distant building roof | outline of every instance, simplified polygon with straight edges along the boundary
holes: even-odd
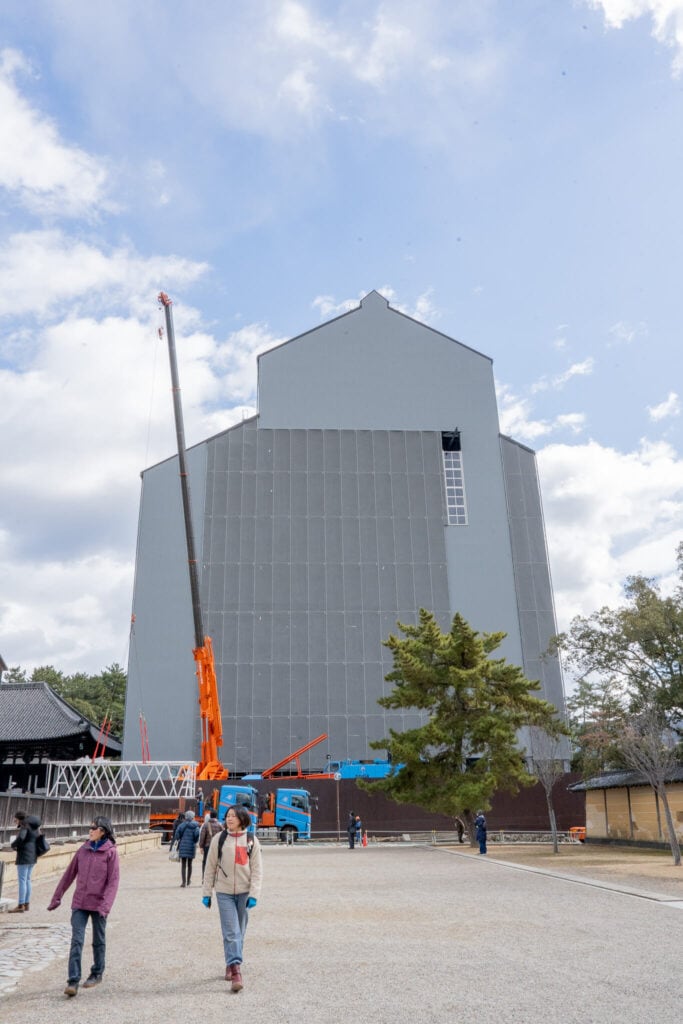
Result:
[[[570,786],[570,790],[576,792],[599,789],[644,786],[650,785],[647,780],[640,772],[630,770],[619,770],[599,775]],[[675,768],[667,775],[666,782],[683,782],[683,765]]]
[[[96,742],[99,736],[100,728],[75,709],[44,682],[0,684],[0,742],[3,746],[40,743],[88,735]],[[121,752],[122,747],[118,739],[110,736],[105,743],[109,753]]]

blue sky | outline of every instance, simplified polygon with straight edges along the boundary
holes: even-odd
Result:
[[[683,0],[517,0],[392,0],[246,0],[194,3],[3,0],[0,22],[0,426],[0,653],[9,664],[92,671],[126,659],[141,469],[175,451],[166,355],[155,335],[161,320],[155,297],[162,288],[174,298],[188,443],[210,436],[255,408],[255,354],[349,308],[375,287],[395,306],[494,358],[502,430],[537,450],[559,624],[620,600],[620,584],[628,573],[645,572],[670,587],[683,523],[683,440],[681,431]]]

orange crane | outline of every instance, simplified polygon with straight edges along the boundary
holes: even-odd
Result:
[[[214,656],[211,638],[204,635],[192,523],[189,484],[185,454],[186,450],[172,313],[172,302],[166,293],[160,292],[158,299],[164,310],[172,385],[179,465],[195,635],[195,647],[193,651],[198,682],[201,725],[201,751],[196,776],[197,780],[222,780],[228,778],[228,773],[220,757],[220,749],[223,743],[221,711],[218,696]]]

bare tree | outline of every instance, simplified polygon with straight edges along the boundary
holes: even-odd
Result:
[[[623,758],[629,766],[643,775],[656,794],[664,811],[668,840],[676,867],[681,864],[681,851],[670,808],[665,783],[670,780],[678,764],[675,738],[667,727],[665,715],[660,708],[650,705],[631,718],[626,724],[621,738],[620,745]]]
[[[562,751],[562,745],[559,737],[551,735],[541,728],[533,727],[530,730],[530,752],[532,761],[533,773],[544,789],[553,844],[553,850],[554,854],[559,854],[559,847],[556,818],[553,802],[553,790],[558,780],[563,776],[565,769],[564,761],[561,755]]]

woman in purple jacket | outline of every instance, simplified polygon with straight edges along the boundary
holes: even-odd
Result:
[[[119,864],[113,829],[110,819],[98,815],[90,826],[89,840],[80,847],[61,878],[48,907],[49,912],[60,906],[62,896],[76,879],[76,887],[72,902],[72,938],[69,959],[67,986],[64,991],[67,996],[76,996],[81,977],[81,961],[86,925],[89,917],[92,923],[93,964],[83,988],[90,988],[100,983],[105,968],[106,922],[117,892],[119,880]]]

